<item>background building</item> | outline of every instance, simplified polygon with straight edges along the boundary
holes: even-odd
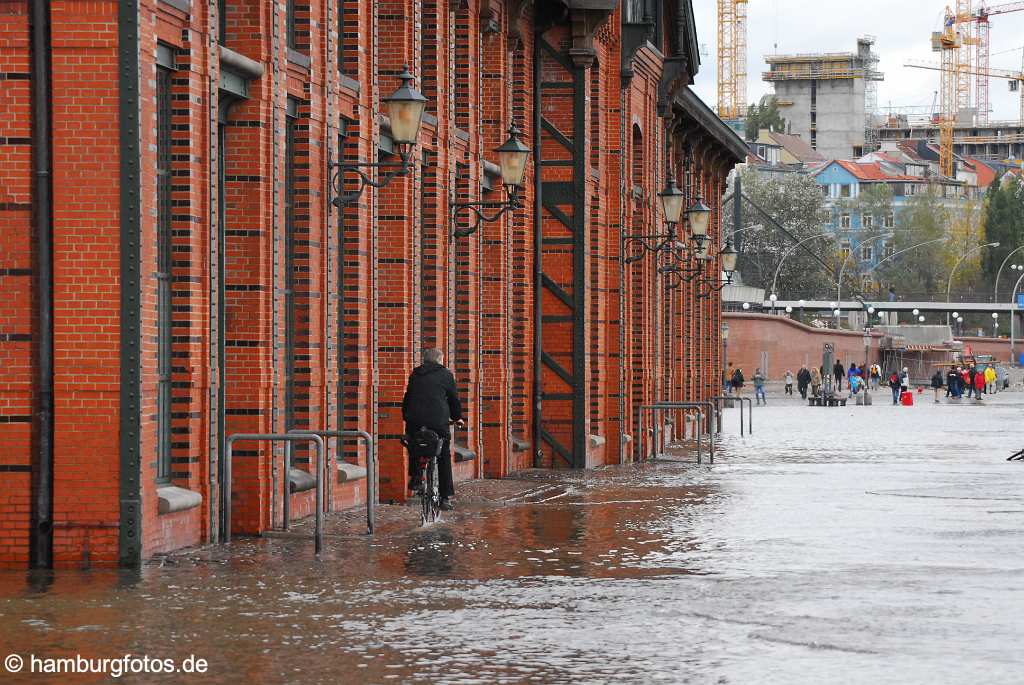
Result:
[[[763,73],[763,79],[773,85],[780,113],[787,122],[787,133],[800,136],[824,157],[833,159],[857,157],[874,147],[874,122],[869,120],[868,114],[875,111],[875,83],[884,77],[877,70],[877,58],[872,51],[873,38],[858,38],[857,53],[837,53],[774,55],[764,56],[770,70]]]
[[[0,564],[10,566],[135,565],[157,552],[219,539],[225,532],[224,501],[233,501],[232,531],[254,535],[282,522],[277,483],[292,482],[292,515],[312,512],[311,454],[297,449],[294,470],[285,472],[282,446],[241,442],[235,452],[233,488],[226,488],[224,444],[230,434],[309,428],[367,430],[379,440],[381,499],[401,501],[407,494],[400,405],[408,373],[425,347],[444,348],[469,412],[469,429],[457,435],[459,477],[498,477],[529,466],[579,468],[646,458],[654,447],[638,407],[655,399],[698,400],[715,393],[721,364],[719,338],[719,202],[729,170],[747,153],[744,143],[688,89],[700,62],[690,2],[563,0],[533,4],[519,0],[418,0],[266,3],[261,0],[37,1],[0,2],[0,68],[11,113],[0,124],[0,219],[5,227],[0,258],[0,283],[7,294],[0,318],[0,444]],[[669,168],[691,204],[699,195],[712,210],[706,281],[671,282],[650,257],[626,264],[623,236],[665,231],[657,196]],[[514,121],[532,153],[518,207],[470,234],[472,213],[454,211],[459,202],[503,202],[496,152]],[[407,65],[428,105],[412,150],[402,150],[382,106]],[[351,506],[365,495],[365,452],[354,443],[330,442],[329,507]],[[404,151],[411,166],[380,189],[361,186],[357,174],[332,175],[337,163],[396,163]],[[379,183],[395,166],[364,170]]]

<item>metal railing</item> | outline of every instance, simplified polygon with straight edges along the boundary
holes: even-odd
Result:
[[[223,503],[222,515],[224,527],[224,543],[231,542],[231,523],[232,505],[231,501],[232,485],[232,466],[233,444],[238,441],[251,441],[286,442],[286,455],[290,456],[290,447],[292,442],[305,441],[312,441],[316,448],[316,504],[314,537],[315,541],[315,551],[317,555],[321,554],[323,539],[324,494],[323,490],[324,460],[325,451],[323,438],[315,433],[239,433],[227,437],[224,469],[225,477],[224,491],[222,491]],[[287,483],[287,466],[286,464],[285,482]]]
[[[749,434],[753,432],[752,427],[753,399],[738,396],[722,395],[709,398],[716,403],[718,415],[718,433],[722,432],[722,413],[723,405],[725,400],[739,401],[740,431],[741,437],[745,436],[744,429],[744,402],[749,402],[749,417],[748,415]]]
[[[650,405],[639,406],[638,420],[642,425],[642,417],[644,410],[649,411],[656,416],[658,412],[686,409],[696,409],[698,417],[696,441],[697,463],[702,463],[703,422],[708,421],[707,430],[710,440],[710,449],[709,453],[710,463],[714,463],[714,452],[715,448],[712,418],[716,411],[713,402],[660,402]],[[660,433],[656,420],[653,431],[654,431],[654,450],[660,450]],[[638,436],[643,432],[638,430]]]
[[[345,430],[341,431],[294,429],[288,432],[289,435],[314,435],[324,438],[349,438],[362,439],[367,447],[367,486],[366,490],[367,500],[367,524],[368,534],[373,534],[375,522],[375,510],[378,472],[374,439],[368,432],[357,430]],[[286,442],[285,456],[285,467],[283,513],[283,529],[288,531],[290,520],[290,498],[288,472],[291,467],[292,441]],[[328,491],[327,506],[329,512],[333,507],[333,501],[330,495],[334,476],[334,462],[328,453],[326,461],[327,485]]]

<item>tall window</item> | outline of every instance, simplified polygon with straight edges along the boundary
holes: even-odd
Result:
[[[844,213],[840,215],[840,228],[850,228],[851,224],[851,218],[849,213]]]
[[[874,224],[874,219],[873,215],[866,213],[862,215],[862,224],[863,228],[868,229],[872,228]]]
[[[884,228],[894,228],[894,213],[888,213],[884,219]]]
[[[895,247],[893,241],[886,241],[884,247],[884,257],[888,258],[892,257],[895,253]]]
[[[292,50],[297,50],[298,47],[296,21],[296,0],[287,0],[286,5],[286,29],[287,47]]]
[[[873,247],[869,244],[863,244],[861,247],[861,260],[866,261],[871,261],[873,257]]]
[[[843,259],[847,258],[851,251],[851,245],[849,241],[843,240],[840,246],[840,254]]]
[[[296,350],[295,255],[296,163],[296,146],[295,142],[297,125],[298,104],[293,98],[288,98],[287,105],[285,135],[285,184],[284,201],[285,223],[285,340],[285,417],[286,431],[295,427],[295,358]]]
[[[157,399],[157,464],[156,477],[159,482],[169,482],[171,477],[171,389],[172,323],[171,288],[172,272],[172,182],[171,166],[172,96],[171,92],[173,56],[171,50],[160,45],[162,58],[157,70],[156,88],[157,132],[157,182],[157,366],[158,376]]]

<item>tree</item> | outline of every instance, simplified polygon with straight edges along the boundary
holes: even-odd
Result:
[[[777,132],[785,132],[785,121],[779,113],[777,98],[773,95],[764,95],[758,103],[749,105],[744,126],[746,141],[756,141],[760,129],[767,129]]]
[[[990,186],[986,196],[987,205],[985,209],[985,242],[1000,242],[1000,247],[984,251],[983,265],[987,283],[993,287],[998,269],[1009,253],[1017,247],[1024,244],[1024,182],[1012,176],[1000,183],[996,181]],[[1011,263],[1018,257],[1017,263],[1024,263],[1024,249],[1011,258]]]
[[[952,262],[948,238],[951,221],[950,212],[943,201],[940,191],[941,186],[929,184],[926,192],[911,197],[897,219],[894,248],[897,252],[928,241],[947,238],[947,240],[926,245],[909,250],[877,269],[885,279],[896,284],[902,295],[908,292],[915,293],[914,297],[930,297],[938,294],[945,295],[946,282]]]
[[[743,203],[741,232],[736,237],[735,244],[740,253],[738,265],[744,284],[765,289],[769,293],[776,270],[784,257],[775,286],[780,299],[817,298],[828,292],[833,285],[831,276],[814,256],[824,257],[830,265],[834,265],[835,249],[834,239],[828,236],[813,239],[794,249],[795,242],[748,205]],[[741,176],[743,192],[792,234],[797,241],[823,233],[822,218],[824,212],[822,191],[811,176],[800,174],[770,175],[761,173],[748,167]],[[725,208],[724,226],[731,227],[733,205],[730,201]]]

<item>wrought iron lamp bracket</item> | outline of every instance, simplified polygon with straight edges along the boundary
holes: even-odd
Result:
[[[413,163],[409,152],[404,151],[400,153],[401,161],[394,162],[360,163],[353,163],[335,162],[330,165],[332,174],[331,183],[334,195],[332,202],[335,206],[341,208],[357,200],[362,194],[366,187],[384,188],[395,178],[408,175],[413,170]],[[349,193],[344,192],[345,174],[354,174],[359,183],[357,189]],[[384,174],[375,179],[371,175],[372,170],[383,170]]]
[[[522,207],[522,202],[517,186],[506,187],[508,198],[504,201],[450,202],[450,220],[453,227],[452,236],[456,238],[465,238],[475,233],[483,223],[495,222],[507,213],[512,212]],[[472,221],[466,228],[454,228],[457,224],[460,215],[465,215]],[[489,214],[487,210],[497,210]]]

